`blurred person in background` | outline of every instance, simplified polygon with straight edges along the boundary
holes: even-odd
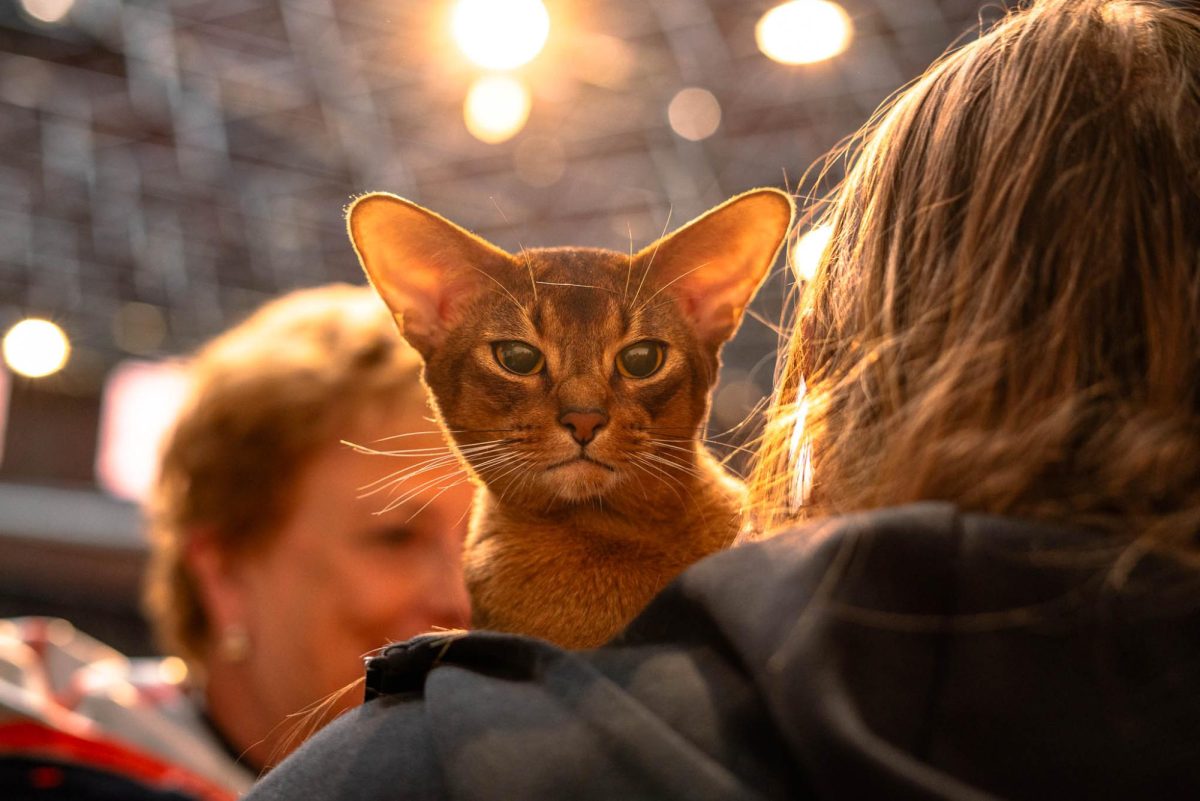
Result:
[[[163,449],[159,475],[145,506],[152,550],[144,597],[163,652],[177,656],[152,666],[134,664],[60,621],[18,621],[25,639],[49,660],[47,696],[75,698],[42,722],[118,749],[132,745],[119,772],[128,780],[204,798],[228,797],[240,792],[322,723],[359,701],[363,657],[388,643],[429,630],[466,626],[470,612],[461,574],[460,553],[472,488],[431,423],[416,356],[400,338],[385,305],[367,288],[338,285],[299,291],[267,304],[243,323],[203,346],[188,365],[190,392]],[[0,787],[29,790],[38,781],[88,797],[76,770],[54,779],[41,764],[6,761]],[[398,452],[385,461],[355,450],[342,442]]]

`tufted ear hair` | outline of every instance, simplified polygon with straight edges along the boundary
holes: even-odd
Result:
[[[714,351],[730,338],[738,328],[745,309],[765,279],[790,231],[795,208],[791,196],[781,191],[767,188],[748,191],[729,200],[647,247],[635,257],[654,285],[674,295],[693,324],[701,340]]]
[[[426,358],[442,344],[448,330],[458,323],[468,302],[493,279],[489,277],[511,264],[513,258],[506,252],[435,213],[405,199],[386,193],[371,193],[355,200],[347,210],[348,231],[356,252],[372,286],[392,311],[406,340]]]

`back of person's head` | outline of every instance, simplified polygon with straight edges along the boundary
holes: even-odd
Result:
[[[297,291],[265,305],[245,321],[202,347],[188,365],[191,390],[162,454],[158,479],[146,504],[152,552],[146,588],[146,606],[162,647],[197,661],[211,648],[209,622],[194,578],[187,569],[186,552],[192,538],[202,532],[229,554],[242,554],[267,547],[295,499],[297,477],[319,450],[334,445],[365,418],[394,419],[402,413],[426,414],[418,357],[400,338],[389,312],[373,291],[365,287],[336,285]]]
[[[1200,526],[1200,7],[1157,0],[1046,0],[1013,12],[981,38],[947,55],[882,109],[852,144],[846,178],[816,221],[832,224],[833,238],[800,303],[800,318],[780,372],[778,392],[752,482],[763,529],[794,519],[931,499],[949,500],[967,509],[1092,527],[1118,536],[1189,547]]]

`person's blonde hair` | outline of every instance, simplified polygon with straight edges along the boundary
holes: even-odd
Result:
[[[1119,538],[1195,550],[1200,515],[1200,15],[1195,6],[1151,0],[1044,0],[1008,15],[983,37],[948,54],[885,106],[850,145],[846,179],[813,221],[832,225],[832,238],[813,280],[804,288],[751,483],[756,526],[763,531],[793,520],[924,500],[948,500],[966,509],[1088,527]]]
[[[145,507],[152,551],[145,589],[146,608],[161,648],[197,662],[210,648],[213,632],[185,556],[190,538],[202,531],[232,555],[268,546],[292,505],[300,472],[319,451],[340,441],[365,415],[427,414],[418,357],[401,339],[389,311],[370,289],[344,284],[297,291],[268,303],[243,322],[202,347],[187,366],[192,387],[164,447],[159,474]]]

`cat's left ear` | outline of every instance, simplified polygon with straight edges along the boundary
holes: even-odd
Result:
[[[650,273],[654,284],[674,294],[694,325],[702,341],[714,349],[730,338],[736,330],[746,307],[764,280],[791,228],[795,207],[790,194],[768,188],[749,191],[733,198],[644,249],[636,258]]]
[[[387,193],[371,193],[357,199],[347,210],[348,230],[359,259],[372,285],[393,312],[405,339],[427,359],[441,346],[450,331],[459,324],[472,298],[497,279],[491,275],[503,270],[512,257],[495,246],[435,213],[412,202]]]

